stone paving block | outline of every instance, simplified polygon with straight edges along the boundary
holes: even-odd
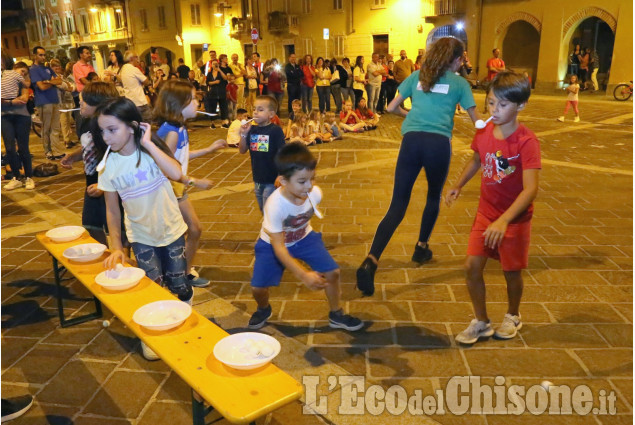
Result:
[[[614,377],[613,376],[610,380],[612,384],[616,387],[619,392],[623,397],[628,404],[630,404],[631,410],[633,406],[633,379]]]
[[[66,346],[43,344],[39,344],[32,349],[28,356],[24,357],[3,373],[2,380],[8,382],[19,382],[36,384],[41,384],[47,382],[72,356],[76,354],[80,347],[74,346]]]
[[[115,364],[76,360],[68,363],[60,370],[59,374],[44,387],[37,395],[37,399],[42,402],[69,405],[79,407],[83,407],[105,381],[110,372],[115,368]]]
[[[443,302],[411,302],[415,317],[416,322],[463,322],[471,320],[473,317],[473,311],[470,303],[464,302],[455,302],[451,303]]]
[[[555,318],[559,323],[623,323],[623,319],[613,310],[609,304],[603,303],[555,303],[547,302],[543,304]]]
[[[38,403],[37,397],[32,407],[21,417],[11,421],[11,425],[74,425],[74,422],[70,419],[78,412],[79,408],[72,407],[56,406]]]
[[[269,324],[284,335],[289,338],[293,338],[303,344],[308,344],[309,335],[312,331],[312,322],[296,321],[291,322],[273,321],[269,321]]]
[[[448,377],[467,374],[467,370],[457,349],[433,348],[421,349],[417,348],[405,350],[398,347],[383,347],[371,350],[368,354],[369,358],[370,376],[377,378],[418,377]]]
[[[324,302],[304,301],[284,301],[284,308],[279,318],[286,321],[291,320],[325,320],[328,316],[329,309],[326,300]]]
[[[282,300],[292,300],[299,289],[301,285],[294,283],[283,283],[276,287],[270,287],[269,292],[270,299],[273,300],[277,299]],[[238,299],[247,299],[252,300],[253,298],[251,287],[250,285],[243,285],[239,294],[238,292]],[[322,292],[323,295],[323,291],[318,291]]]
[[[561,324],[548,324],[523,327],[522,331],[522,337],[529,347],[536,348],[568,348],[591,347],[599,348],[608,347],[608,345],[600,335],[595,330],[593,326],[584,324],[577,325]],[[627,325],[616,325],[619,326],[629,326]]]
[[[501,416],[487,415],[488,425],[535,425],[548,423],[551,425],[593,425],[598,424],[592,416],[566,416],[544,415],[535,416],[529,413],[518,416],[507,415]]]
[[[116,362],[120,361],[131,352],[134,351],[139,343],[139,339],[129,330],[119,326],[116,328],[112,327],[104,330],[80,353],[80,357],[111,361]],[[114,324],[120,323],[115,320]]]
[[[326,296],[323,290],[315,291],[310,289],[303,285],[300,285],[296,297],[297,300],[307,300],[324,301],[326,300]],[[342,302],[349,300],[355,300],[361,297],[361,293],[356,287],[356,283],[340,283],[341,294],[341,298]]]
[[[141,419],[138,423],[140,425],[188,425],[192,423],[192,414],[190,405],[183,403],[169,403],[156,401],[151,403]],[[217,414],[212,414],[205,418],[208,419],[220,416]]]
[[[132,425],[134,422],[131,420],[123,419],[103,418],[99,418],[94,416],[84,415],[80,415],[73,421],[73,425]]]
[[[612,376],[620,376],[627,377],[632,376],[633,362],[633,349],[627,349],[613,348],[601,350],[585,349],[574,350],[575,354],[579,357],[590,371],[592,375],[605,377]]]
[[[289,423],[307,425],[322,425],[327,423],[324,419],[317,415],[307,414],[303,414],[303,405],[299,402],[292,402],[272,412],[268,417],[268,424],[272,425],[291,424]]]
[[[366,375],[366,354],[368,349],[361,347],[338,347],[314,346],[307,350],[305,357],[308,358],[317,357],[317,359],[323,358],[329,360],[353,375]]]
[[[404,347],[414,346],[421,347],[449,347],[451,344],[451,338],[447,333],[447,329],[445,325],[441,324],[427,324],[424,326],[415,324],[401,323],[397,323],[394,328],[397,344]]]
[[[377,346],[390,345],[394,343],[393,330],[393,324],[386,322],[380,322],[366,321],[364,327],[358,331],[352,332],[337,330],[330,328],[327,321],[319,321],[314,324],[312,332],[312,343],[315,345],[325,345],[338,344],[353,346],[363,346],[370,345]]]
[[[84,412],[92,414],[122,418],[137,418],[156,390],[165,377],[163,374],[152,374],[136,372],[116,371],[104,385],[102,385],[94,399],[86,406]],[[134,397],[129,396],[134,393]]]
[[[624,285],[618,286],[611,286],[593,287],[589,288],[591,292],[597,296],[601,301],[610,303],[629,302],[633,300],[633,288],[631,284],[630,286]]]
[[[619,304],[613,304],[613,308],[616,310],[630,322],[632,323],[633,321],[633,304],[631,303],[621,303]]]
[[[633,326],[630,324],[596,324],[595,327],[598,331],[608,342],[611,346],[618,347],[633,347]]]
[[[463,350],[464,354],[473,375],[480,376],[496,376],[500,375],[508,377],[521,376],[530,376],[538,378],[551,377],[583,377],[587,375],[576,361],[563,350],[551,349],[531,349],[523,350],[502,348],[494,350]]]
[[[416,301],[452,301],[452,299],[449,286],[441,284],[427,284],[405,285],[401,285],[383,284],[383,289],[386,300],[391,301],[409,300]]]
[[[186,403],[191,403],[192,393],[191,387],[181,378],[175,372],[171,372],[169,377],[163,384],[159,392],[156,396],[156,400],[161,401],[174,401]]]
[[[38,338],[9,337],[2,336],[1,353],[0,357],[3,371],[25,354],[29,350],[36,344],[38,343]]]
[[[408,321],[412,321],[413,319],[408,302],[402,301],[397,301],[387,302],[377,301],[370,303],[363,301],[348,301],[348,313],[365,321],[368,320],[385,320]]]
[[[141,346],[140,345],[134,348],[136,349],[118,365],[118,369],[122,370],[141,371],[164,373],[165,374],[169,373],[171,369],[167,364],[162,361],[150,361],[145,359],[142,354]]]
[[[60,344],[83,345],[88,343],[103,329],[100,322],[90,322],[67,328],[58,327],[43,340],[44,343]]]
[[[608,284],[600,275],[609,275],[622,272],[609,271],[595,272],[568,270],[543,270],[535,271],[531,270],[527,272],[533,279],[537,283],[541,285],[584,285],[588,286],[603,285]]]

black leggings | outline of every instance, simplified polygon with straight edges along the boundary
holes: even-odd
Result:
[[[396,167],[392,200],[388,211],[378,227],[371,247],[370,254],[379,259],[393,234],[404,217],[409,203],[413,186],[422,168],[424,167],[428,184],[427,201],[423,212],[419,237],[418,241],[427,243],[438,216],[442,190],[448,173],[451,156],[451,147],[450,140],[445,136],[433,133],[423,132],[409,132],[404,135],[400,149]]]

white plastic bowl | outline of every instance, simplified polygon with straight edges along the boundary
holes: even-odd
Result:
[[[105,245],[97,243],[87,243],[78,245],[68,248],[63,252],[63,256],[68,259],[73,261],[80,262],[88,262],[96,259],[100,257],[104,252],[107,248]]]
[[[274,338],[265,334],[253,332],[244,332],[227,336],[216,343],[213,350],[214,356],[221,362],[230,367],[237,369],[246,370],[258,368],[265,365],[273,360],[279,353],[281,349],[280,343]],[[261,351],[269,351],[265,353]]]
[[[164,300],[154,302],[143,306],[136,310],[133,316],[133,321],[141,326],[154,331],[166,330],[174,328],[180,325],[191,315],[192,309],[190,305],[184,302],[177,300]]]
[[[124,267],[122,271],[116,270],[107,270],[98,274],[95,278],[95,282],[106,289],[114,291],[122,291],[136,286],[145,275],[145,271],[142,269],[134,267]]]
[[[84,233],[85,229],[80,226],[64,226],[62,227],[55,228],[46,232],[46,236],[55,242],[66,242],[71,241],[77,239]]]

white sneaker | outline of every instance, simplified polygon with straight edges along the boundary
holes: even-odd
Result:
[[[24,185],[25,189],[29,190],[33,190],[35,187],[35,186],[34,182],[32,178],[26,178],[25,184]]]
[[[489,322],[480,321],[474,318],[470,323],[470,325],[465,330],[458,334],[455,338],[456,341],[463,344],[472,344],[478,341],[479,338],[484,337],[489,337],[493,335],[494,331],[491,326]]]
[[[23,186],[23,184],[19,179],[18,181],[15,177],[11,179],[11,181],[4,186],[4,190],[15,190],[13,189],[19,188]]]
[[[142,341],[141,344],[142,350],[142,354],[145,359],[149,361],[155,361],[160,359],[160,357]]]
[[[566,121],[565,120],[565,117],[563,116],[559,116],[561,117],[557,118],[557,121],[562,122]]]
[[[574,123],[575,121],[576,123],[580,121],[579,115],[578,117],[577,115],[574,119]]]
[[[516,336],[518,329],[519,331],[522,327],[521,317],[520,314],[518,316],[507,313],[500,327],[495,331],[495,337],[501,339],[510,339]]]

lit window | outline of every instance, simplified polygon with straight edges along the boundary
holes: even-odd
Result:
[[[165,8],[164,6],[159,6],[158,9],[158,24],[159,28],[163,29],[166,28]]]
[[[385,8],[386,6],[387,0],[372,0],[372,7],[370,8]]]
[[[148,29],[147,17],[147,13],[146,9],[141,9],[139,10],[141,25],[141,30],[143,31],[147,31]]]
[[[194,25],[201,25],[200,8],[200,4],[192,4],[191,7],[191,24]]]
[[[344,36],[340,35],[336,35],[334,40],[335,44],[335,56],[345,56],[344,53]]]
[[[120,29],[124,27],[125,26],[124,21],[123,14],[123,10],[119,8],[120,9],[115,9],[114,15],[115,21],[115,27],[116,29]]]
[[[302,0],[302,12],[305,14],[311,13],[311,0]]]

